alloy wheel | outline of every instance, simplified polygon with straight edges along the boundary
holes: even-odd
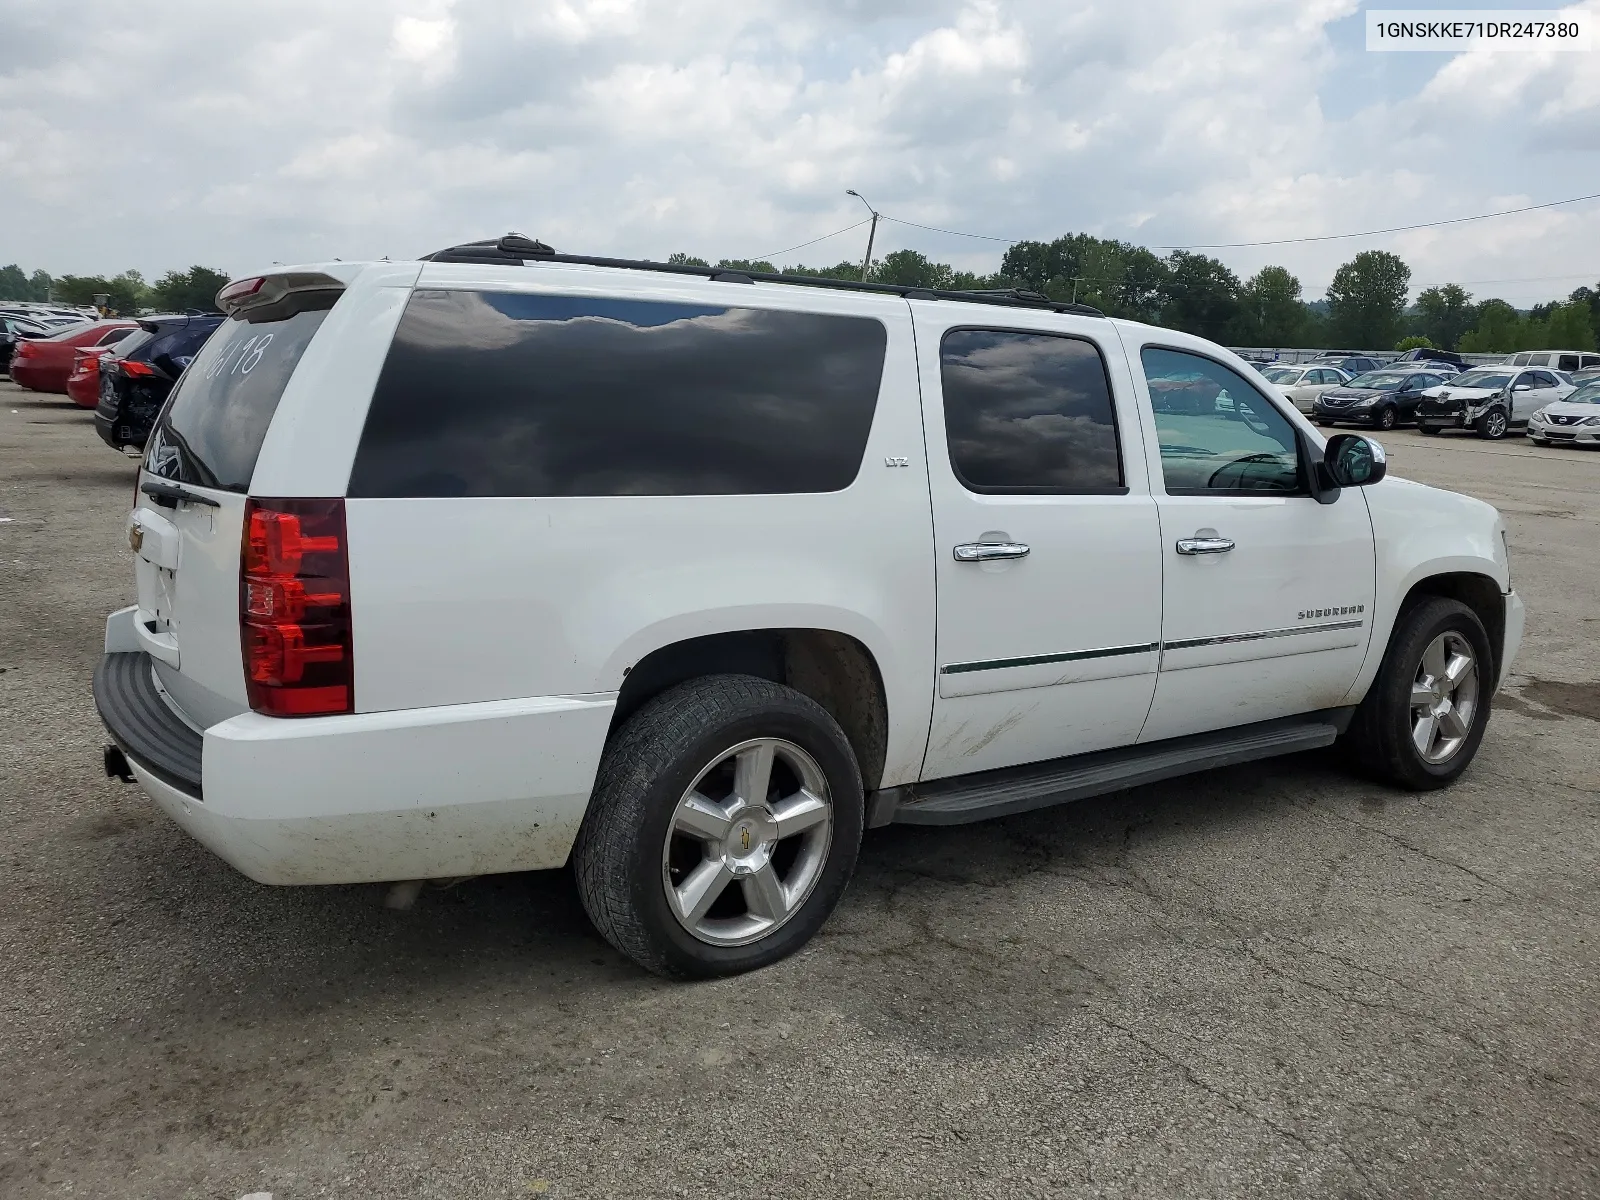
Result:
[[[719,946],[745,946],[772,933],[800,910],[824,872],[833,831],[833,806],[825,773],[807,751],[782,738],[756,738],[735,745],[702,770],[682,795],[669,822],[662,858],[662,879],[668,906],[680,925],[700,941]]]
[[[1385,408],[1379,415],[1378,424],[1379,428],[1385,430],[1392,430],[1395,426],[1397,419],[1396,411],[1392,408]]]
[[[1455,630],[1448,630],[1434,638],[1424,653],[1412,686],[1410,707],[1413,745],[1426,763],[1437,765],[1448,762],[1468,740],[1478,711],[1479,680],[1476,656],[1468,639]]]
[[[1497,439],[1505,434],[1507,423],[1505,413],[1498,411],[1493,411],[1485,419],[1485,430],[1490,439]]]

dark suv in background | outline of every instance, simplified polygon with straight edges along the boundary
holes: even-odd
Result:
[[[95,412],[95,425],[102,439],[113,448],[143,450],[156,416],[181,373],[225,318],[219,314],[190,313],[140,319],[139,328],[100,361],[100,397]]]

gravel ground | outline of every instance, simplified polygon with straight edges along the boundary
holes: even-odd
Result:
[[[1600,1194],[1600,737],[1599,608],[1600,455],[1401,432],[1387,437],[1394,471],[1496,502],[1510,523],[1516,585],[1530,608],[1528,637],[1475,765],[1453,790],[1415,798],[1354,779],[1331,752],[1248,766],[967,829],[890,829],[869,835],[860,874],[836,916],[807,952],[753,977],[679,987],[642,975],[590,932],[563,872],[488,878],[425,894],[410,913],[386,911],[379,887],[278,890],[251,884],[183,835],[135,789],[103,778],[89,681],[106,612],[131,600],[132,573],[121,529],[134,472],[96,440],[87,412],[0,383],[0,598],[0,963],[0,1195],[153,1197],[761,1196],[1575,1196]]]

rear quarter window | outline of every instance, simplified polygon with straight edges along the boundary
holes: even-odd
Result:
[[[266,432],[284,390],[311,339],[319,329],[338,292],[305,299],[302,310],[277,320],[228,319],[206,338],[203,330],[176,334],[168,354],[195,353],[173,391],[154,431],[145,468],[162,477],[229,491],[247,491]]]
[[[871,318],[652,301],[429,289],[413,293],[378,382],[352,471],[350,497],[685,495],[828,492],[849,487],[859,471],[879,392],[887,339],[883,324]]]

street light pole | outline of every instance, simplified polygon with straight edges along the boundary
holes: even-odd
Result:
[[[852,189],[848,189],[846,194],[853,196],[861,200],[868,208],[871,215],[871,223],[866,252],[863,262],[861,277],[864,283],[866,280],[871,261],[871,257],[876,228],[880,215],[859,193]]]

